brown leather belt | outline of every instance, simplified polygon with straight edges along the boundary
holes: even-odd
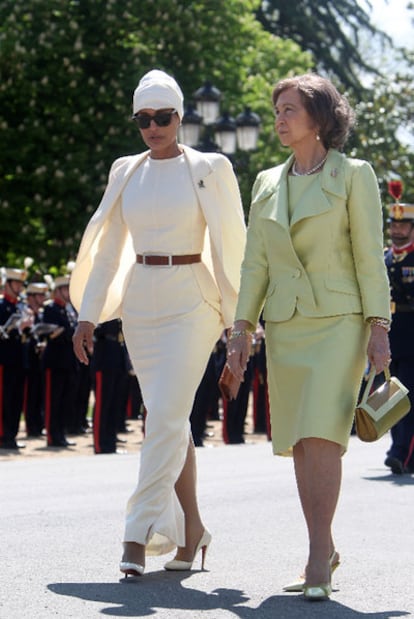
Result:
[[[146,266],[165,266],[186,265],[201,262],[201,254],[179,255],[154,255],[149,253],[147,254],[137,254],[136,259],[137,263],[142,264]]]

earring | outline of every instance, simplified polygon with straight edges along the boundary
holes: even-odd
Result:
[[[318,133],[316,136],[316,140],[319,141],[320,141],[320,137]]]

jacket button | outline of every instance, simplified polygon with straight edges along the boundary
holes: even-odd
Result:
[[[300,278],[301,277],[301,273],[300,269],[296,269],[294,272],[292,277],[296,279]]]

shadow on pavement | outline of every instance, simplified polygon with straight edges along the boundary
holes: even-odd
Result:
[[[394,485],[399,486],[414,485],[414,477],[406,474],[402,475],[397,475],[390,473],[388,474],[383,474],[375,476],[363,476],[362,479],[369,481],[380,481],[392,483]]]
[[[102,608],[99,612],[105,615],[116,617],[148,617],[156,614],[158,609],[169,609],[172,617],[179,617],[179,611],[226,611],[233,614],[235,618],[244,619],[300,619],[307,618],[329,619],[388,619],[410,615],[408,611],[359,612],[336,602],[332,599],[328,602],[306,602],[301,595],[274,595],[266,599],[256,608],[243,605],[251,599],[246,593],[238,589],[220,588],[206,592],[182,586],[182,582],[191,575],[175,574],[159,571],[146,574],[143,578],[122,579],[117,583],[53,583],[48,585],[48,590],[58,595],[73,597],[83,600],[108,604],[107,608]]]

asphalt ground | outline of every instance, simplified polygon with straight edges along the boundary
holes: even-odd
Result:
[[[29,619],[121,617],[152,617],[174,619],[297,619],[301,618],[376,619],[414,616],[414,475],[395,476],[382,464],[389,442],[388,436],[373,444],[365,444],[351,436],[350,447],[344,459],[343,487],[335,521],[336,544],[341,556],[341,565],[333,575],[333,596],[329,602],[306,602],[300,594],[285,594],[281,587],[301,573],[306,557],[306,532],[297,497],[291,458],[272,457],[270,444],[263,440],[244,445],[225,446],[221,443],[197,450],[199,478],[199,499],[204,521],[212,532],[213,541],[207,554],[205,572],[200,572],[200,557],[196,557],[192,572],[167,572],[162,567],[167,557],[148,557],[145,576],[125,581],[118,571],[125,504],[135,484],[139,461],[139,448],[124,455],[81,455],[60,453],[58,457],[3,457],[0,463],[0,619]]]

